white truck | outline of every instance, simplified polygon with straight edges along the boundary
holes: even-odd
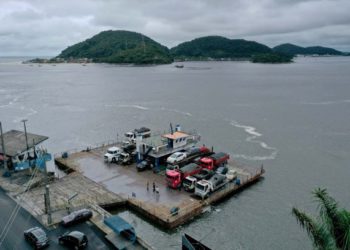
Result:
[[[217,174],[216,174],[213,176],[208,180],[204,180],[198,181],[195,185],[195,190],[194,194],[202,198],[203,199],[209,196],[209,194],[217,190],[223,186],[227,183],[225,175]]]
[[[121,148],[114,146],[109,148],[108,148],[107,152],[104,156],[104,161],[110,163],[114,163],[118,162],[120,154],[123,152]]]
[[[143,137],[141,138],[147,138],[151,136],[151,131],[150,129],[145,127],[141,127],[140,129],[135,129],[132,131],[128,131],[130,132],[125,133],[126,140],[131,143],[136,143],[136,137],[139,135]]]

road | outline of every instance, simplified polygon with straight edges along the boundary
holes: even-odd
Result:
[[[23,233],[26,229],[36,226],[42,227],[40,223],[24,209],[20,209],[16,217],[5,238],[3,235],[4,228],[16,206],[16,203],[12,199],[8,197],[4,191],[0,189],[0,235],[1,233],[0,242],[0,249],[5,250],[12,250],[16,249],[20,250],[25,249],[32,249],[32,247],[24,240]],[[48,249],[66,249],[58,244],[57,236],[62,234],[67,231],[77,230],[85,233],[89,241],[88,247],[85,249],[114,249],[104,238],[104,235],[95,228],[91,223],[87,222],[67,228],[58,227],[50,231],[43,229],[47,232],[50,239],[50,245]]]

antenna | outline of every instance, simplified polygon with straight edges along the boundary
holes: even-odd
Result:
[[[171,122],[170,124],[170,128],[171,132],[171,134],[175,133],[173,131],[173,127]]]

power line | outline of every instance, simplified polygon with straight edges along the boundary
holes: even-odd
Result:
[[[19,203],[19,202],[15,201],[17,202],[15,208],[11,214],[9,219],[5,225],[5,226],[1,234],[0,235],[0,248],[3,243],[10,229],[16,218],[21,207]],[[28,191],[37,172],[38,172],[38,168],[36,166],[31,177],[29,181],[28,180],[28,185],[25,190],[24,193]]]

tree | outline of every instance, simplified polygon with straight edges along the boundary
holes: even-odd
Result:
[[[313,191],[312,193],[319,205],[319,216],[315,219],[311,217],[293,206],[292,213],[296,218],[301,227],[305,229],[312,240],[315,247],[321,250],[341,249],[348,250],[350,249],[350,212],[344,209],[340,209],[338,204],[332,197],[328,195],[327,190],[318,188]]]

